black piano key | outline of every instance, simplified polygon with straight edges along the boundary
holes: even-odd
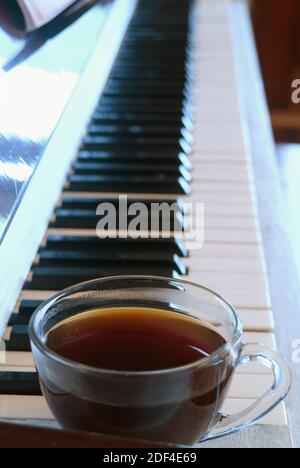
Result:
[[[5,395],[16,395],[23,396],[27,395],[32,396],[41,396],[42,394],[37,373],[25,372],[0,372],[0,394]],[[29,352],[29,349],[24,350]]]
[[[126,138],[118,136],[119,137],[111,137],[92,136],[90,135],[83,138],[82,149],[89,150],[106,150],[104,151],[113,150],[113,151],[120,150],[139,151],[144,149],[148,151],[165,150],[174,151],[175,153],[183,151],[187,154],[191,153],[192,149],[191,145],[183,138],[180,139],[176,138],[158,138],[131,136]]]
[[[6,349],[8,351],[17,351],[21,352],[30,350],[30,341],[28,333],[28,330],[26,325],[20,325],[16,324],[18,325],[13,325],[12,328],[9,340],[5,341]]]
[[[178,60],[177,58],[172,59],[168,56],[154,57],[145,56],[137,58],[135,57],[125,57],[118,62],[120,67],[129,69],[131,67],[147,68],[148,71],[151,67],[154,70],[160,70],[164,64],[164,70],[167,66],[172,69]],[[188,69],[193,62],[187,55],[182,63],[181,70]],[[167,90],[166,86],[161,87],[163,92],[165,90],[167,94],[165,96],[168,96],[168,92],[172,90],[177,82],[170,79],[170,83],[171,85],[169,91]],[[164,96],[162,91],[159,95]],[[151,90],[151,85],[149,90]],[[111,75],[112,77],[115,75]],[[166,85],[166,83],[163,84]]]
[[[105,93],[111,94],[113,92],[125,93],[130,92],[151,92],[151,96],[157,93],[162,94],[172,91],[182,93],[189,89],[189,84],[186,83],[186,80],[172,82],[170,83],[162,83],[158,81],[138,80],[118,80],[111,77],[107,84],[105,89]]]
[[[133,239],[129,238],[125,239],[102,239],[95,237],[79,236],[81,237],[54,235],[49,235],[45,247],[47,249],[68,251],[68,250],[100,252],[104,253],[108,251],[112,254],[118,254],[124,252],[128,253],[147,252],[154,252],[157,254],[176,254],[181,257],[188,257],[188,252],[184,244],[181,240],[174,237],[170,239]]]
[[[12,326],[16,324],[17,324],[18,320],[18,313],[13,313],[10,317],[8,324],[8,326]]]
[[[151,136],[151,138],[161,137],[161,136],[169,138],[170,137],[175,137],[180,138],[182,135],[183,125],[156,125],[158,126],[150,125],[142,125],[138,124],[134,125],[125,125],[115,124],[117,125],[107,124],[94,123],[88,127],[88,132],[91,134],[97,134],[105,136],[109,135],[119,135],[126,134],[124,135],[143,136],[141,137]]]
[[[120,201],[118,197],[110,198],[87,198],[68,196],[64,195],[64,197],[59,207],[55,212],[57,215],[58,210],[86,210],[93,211],[94,215],[100,203],[108,203],[112,204],[115,208],[118,213],[120,206]],[[150,213],[153,203],[159,204],[162,210],[167,205],[172,210],[171,214],[174,213],[185,214],[185,205],[183,201],[179,199],[167,199],[163,200],[147,199],[148,200],[140,199],[128,198],[125,205],[129,208],[136,203],[143,203]]]
[[[136,125],[140,125],[144,123],[148,125],[151,123],[155,125],[175,123],[176,124],[181,125],[183,121],[183,117],[181,112],[177,114],[171,113],[158,113],[152,114],[144,112],[136,113],[132,112],[128,109],[123,112],[119,110],[113,112],[107,111],[97,108],[93,116],[93,121],[96,122],[100,121],[104,123],[111,123],[112,121],[117,124],[121,124],[128,123]]]
[[[165,164],[174,166],[183,165],[187,170],[191,170],[192,165],[187,155],[183,152],[176,152],[168,150],[142,151],[129,150],[121,151],[113,150],[93,151],[82,149],[79,153],[77,161],[80,162],[106,162],[120,164],[132,163],[134,164],[138,163],[145,164]]]
[[[147,50],[151,48],[151,42],[154,41],[161,44],[161,49],[171,49],[171,44],[175,49],[180,49],[186,46],[190,45],[191,41],[189,35],[189,31],[185,30],[185,31],[180,30],[180,28],[176,29],[175,27],[169,28],[163,27],[165,26],[154,25],[150,28],[145,26],[140,26],[139,28],[136,24],[136,27],[131,29],[128,34],[125,38],[124,43],[124,49],[131,48],[129,49],[137,48],[141,48],[142,45]]]
[[[169,114],[171,113],[177,115],[179,118],[182,117],[185,110],[183,100],[176,103],[162,103],[158,101],[152,101],[148,103],[143,103],[138,101],[130,103],[123,100],[123,102],[117,102],[119,100],[112,98],[101,101],[96,109],[107,112],[130,112],[139,113],[158,114],[156,113],[165,114]]]
[[[149,96],[134,96],[124,94],[116,95],[111,95],[108,93],[104,92],[98,104],[102,106],[104,105],[113,107],[117,107],[121,105],[125,105],[132,109],[135,105],[140,106],[148,107],[154,105],[160,105],[163,107],[167,106],[171,109],[177,110],[182,104],[185,98],[182,96],[169,97],[167,96],[162,97],[160,94],[156,95],[155,93]]]
[[[80,210],[73,211],[69,210],[60,210],[57,212],[56,219],[50,225],[51,228],[78,229],[96,229],[98,222],[105,216],[95,216],[94,212],[91,212]],[[182,219],[175,217],[173,214],[170,219],[170,228],[167,229],[172,232],[176,232],[176,233],[185,231],[184,226]],[[116,230],[118,231],[120,228],[120,220],[123,226],[129,227],[130,222],[136,217],[134,216],[127,216],[129,218],[121,217],[121,221],[118,216],[116,223]],[[162,222],[162,216],[160,216],[158,230],[161,233],[165,232]],[[150,216],[143,220],[143,221],[150,229],[151,225],[151,218]]]
[[[54,267],[58,268],[65,267],[98,267],[110,269],[111,268],[116,269],[119,267],[138,268],[142,267],[149,268],[156,268],[158,269],[168,267],[182,275],[186,275],[187,271],[178,256],[165,254],[163,255],[152,252],[147,252],[140,254],[119,253],[118,255],[113,255],[109,252],[105,253],[101,253],[78,251],[53,251],[44,249],[39,252],[39,261],[38,266],[43,267]]]
[[[70,196],[64,195],[63,199],[60,205],[60,208],[65,209],[83,209],[96,210],[99,204],[106,202],[113,204],[118,210],[120,202],[119,197],[102,198],[98,198],[92,197],[86,198]],[[180,199],[175,198],[173,199],[167,199],[163,200],[153,199],[127,198],[126,204],[129,208],[133,204],[142,202],[146,207],[150,210],[153,203],[163,203],[176,208],[175,212],[183,213],[185,209],[184,202]]]
[[[99,176],[87,175],[83,176],[79,175],[71,175],[68,179],[68,184],[65,191],[96,192],[140,193],[143,194],[149,193],[168,194],[190,194],[190,188],[187,182],[182,177],[162,176],[156,177],[154,176],[150,177],[146,176],[136,177],[138,176],[130,177],[130,175],[124,176]]]
[[[12,315],[9,325],[24,325],[28,324],[30,319],[34,313],[41,303],[41,301],[29,300],[25,300],[21,302],[18,313]]]
[[[100,215],[96,215],[96,209],[83,209],[79,208],[73,209],[60,208],[55,210],[55,219],[50,223],[50,227],[55,228],[86,229],[96,229],[98,222],[106,216],[106,214]],[[184,223],[184,219],[181,212],[178,210],[172,210],[166,214],[166,218],[164,219],[162,211],[158,214],[158,224],[157,229],[161,232],[168,230],[172,232],[183,232],[185,227]],[[116,230],[122,229],[122,225],[129,229],[131,223],[136,217],[136,215],[121,215],[116,211]],[[138,217],[147,225],[147,229],[151,229],[153,222],[151,216],[151,212],[145,214],[141,219],[141,216]],[[167,219],[168,224],[165,223]],[[112,206],[116,206],[113,203]]]
[[[24,290],[60,290],[73,285],[79,283],[103,277],[106,277],[118,275],[145,275],[171,277],[177,277],[177,272],[168,267],[148,267],[146,265],[132,267],[124,266],[120,266],[114,269],[110,268],[105,269],[101,268],[83,268],[75,267],[71,268],[65,267],[58,268],[52,267],[44,267],[34,266],[32,270],[32,280],[25,283]]]
[[[106,163],[88,162],[77,162],[72,167],[73,174],[80,175],[94,175],[105,176],[103,175],[121,176],[125,173],[130,174],[130,177],[137,176],[137,177],[148,176],[152,176],[160,178],[163,177],[183,177],[187,182],[191,182],[191,174],[184,166],[159,165],[126,164],[115,163],[113,164]]]
[[[162,114],[158,113],[153,115],[145,112],[135,113],[128,110],[123,112],[119,110],[114,112],[104,112],[100,110],[96,110],[93,116],[93,122],[95,123],[111,125],[128,125],[132,126],[145,125],[149,126],[151,125],[155,126],[160,125],[176,126],[178,129],[184,126],[183,118],[184,119],[181,115],[167,114]]]
[[[139,79],[144,78],[142,79],[164,80],[171,81],[175,73],[177,79],[183,80],[187,77],[185,69],[177,72],[165,71],[165,72],[153,70],[132,69],[128,67],[121,68],[120,67],[114,71],[113,76],[116,78],[120,79],[124,78],[128,79],[132,79],[136,78]]]
[[[125,58],[135,58],[138,64],[140,58],[148,57],[153,58],[159,57],[160,58],[171,58],[176,61],[184,63],[187,55],[186,49],[184,48],[179,49],[175,50],[171,50],[167,48],[162,47],[158,47],[144,48],[142,49],[138,47],[130,47],[128,43],[127,46],[122,49],[118,57],[118,60],[122,60]]]

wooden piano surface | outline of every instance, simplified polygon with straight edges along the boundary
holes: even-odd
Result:
[[[260,76],[258,71],[247,7],[242,0],[198,0],[197,26],[195,30],[195,65],[196,77],[194,147],[192,158],[193,168],[192,194],[179,197],[186,202],[201,202],[205,204],[205,243],[203,249],[190,249],[190,258],[182,259],[182,263],[189,268],[188,278],[216,289],[236,306],[243,321],[247,341],[261,342],[272,347],[278,347],[290,362],[292,340],[300,333],[296,310],[298,291],[289,259],[289,251],[283,231],[281,213],[276,210],[280,203],[279,183],[273,159],[273,145]],[[2,285],[3,308],[0,323],[3,329],[16,301],[61,190],[66,175],[99,94],[103,88],[107,74],[104,73],[103,82],[86,88],[100,59],[100,49],[97,45],[62,118],[47,147],[37,170],[34,174],[0,248],[0,258],[3,262]],[[291,445],[291,435],[295,445],[300,444],[299,433],[297,392],[299,381],[299,370],[291,363],[294,373],[294,386],[286,406],[282,404],[263,419],[259,425],[240,434],[207,445],[212,446],[284,447]],[[239,369],[224,409],[229,413],[239,411],[252,402],[272,384],[268,372],[256,368],[247,370]],[[52,419],[42,397],[0,396],[0,416],[15,419]],[[29,371],[33,364],[29,353],[10,353],[6,369],[17,367]],[[48,186],[42,211],[36,200],[41,181]],[[43,298],[49,295],[49,291],[23,291],[21,298]],[[127,16],[119,26],[120,38],[124,35],[124,26],[131,16],[135,2],[127,2]],[[47,182],[47,174],[56,163],[55,182],[50,186]],[[74,236],[93,235],[94,231],[68,230]],[[27,216],[34,208],[38,222],[31,221]],[[8,254],[14,247],[19,255],[13,260]],[[115,8],[117,22],[117,10],[123,5],[121,0]],[[71,194],[62,194],[60,201]],[[52,233],[65,232],[55,228]],[[5,330],[5,336],[9,336],[10,328]],[[100,195],[93,193],[85,197]],[[22,248],[15,247],[21,242]],[[59,147],[60,157],[56,156]]]

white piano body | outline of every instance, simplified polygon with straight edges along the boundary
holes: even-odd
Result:
[[[195,118],[192,180],[192,195],[180,197],[187,202],[201,202],[205,204],[205,243],[202,249],[191,249],[190,257],[183,260],[189,269],[188,278],[217,290],[236,306],[242,318],[247,341],[260,342],[272,347],[277,347],[290,363],[294,376],[294,385],[289,398],[255,426],[242,433],[207,445],[217,447],[281,447],[300,446],[300,404],[297,393],[300,388],[300,370],[291,361],[293,341],[300,338],[300,320],[297,313],[299,294],[284,226],[285,215],[274,154],[274,144],[255,50],[247,4],[242,0],[197,0],[197,24],[195,30]],[[0,252],[0,331],[1,335],[9,333],[7,322],[14,309],[38,248],[44,237],[52,213],[59,200],[65,179],[95,107],[102,92],[136,5],[136,0],[116,0],[104,8],[98,7],[81,20],[87,28],[93,14],[97,13],[99,20],[98,26],[91,30],[94,35],[93,44],[88,45],[89,54],[81,59],[85,64],[76,75],[71,72],[49,74],[49,91],[61,89],[65,83],[65,93],[60,100],[60,108],[53,111],[52,119],[41,132],[38,151],[30,163],[18,161],[22,173],[18,182],[23,182],[13,195],[0,184],[2,225]],[[255,367],[237,373],[225,407],[226,412],[236,412],[246,407],[273,384],[269,373]],[[0,395],[0,418],[34,421],[38,424],[55,424],[42,397],[17,397]],[[0,366],[0,371],[12,368],[31,369],[31,359],[20,354],[17,359]],[[18,68],[27,71],[29,81],[36,72],[34,59]],[[2,83],[18,79],[18,69],[0,77]],[[7,172],[9,156],[1,153],[1,165]],[[37,126],[39,120],[37,114],[32,125]],[[21,296],[32,298],[29,290]],[[79,26],[75,24],[72,28],[75,35]],[[35,112],[43,110],[36,105]],[[52,89],[53,77],[57,82]],[[52,97],[44,102],[49,105]]]

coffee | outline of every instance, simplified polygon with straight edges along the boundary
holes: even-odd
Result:
[[[197,320],[183,314],[153,309],[123,308],[125,309],[106,309],[84,313],[76,316],[63,322],[48,334],[47,345],[62,356],[75,362],[102,369],[130,372],[140,372],[161,370],[183,366],[187,365],[210,355],[225,343],[223,338],[213,330],[203,325]]]
[[[154,440],[168,441],[176,439],[180,443],[189,443],[196,440],[198,434],[207,431],[214,408],[224,397],[224,392],[233,369],[229,362],[219,362],[217,367],[201,367],[201,361],[216,351],[225,344],[224,338],[215,330],[195,318],[178,312],[147,308],[124,308],[101,309],[82,313],[61,322],[48,333],[46,345],[61,356],[76,363],[107,371],[103,373],[102,380],[98,381],[90,397],[82,397],[72,390],[72,382],[68,393],[55,386],[48,388],[46,384],[42,383],[48,402],[64,427],[83,429],[91,431],[125,435]],[[162,374],[153,380],[154,371],[158,371]],[[127,376],[124,383],[119,376]],[[176,370],[175,374],[163,371]],[[157,393],[161,402],[157,405]],[[190,366],[199,362],[200,366]]]

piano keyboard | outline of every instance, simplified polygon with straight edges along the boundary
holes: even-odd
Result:
[[[215,0],[140,0],[110,76],[68,175],[62,194],[5,332],[6,362],[0,366],[0,418],[52,420],[52,416],[41,393],[30,349],[27,328],[31,316],[38,305],[56,291],[82,281],[117,274],[145,274],[183,278],[202,284],[217,291],[234,304],[243,322],[246,340],[276,347],[273,318],[268,289],[268,283],[255,200],[255,184],[247,142],[244,134],[230,25],[230,2]],[[97,222],[96,207],[100,202],[106,201],[117,205],[119,194],[127,194],[129,204],[139,201],[149,206],[153,202],[176,203],[176,211],[170,223],[174,233],[172,239],[100,239],[94,234]],[[253,364],[238,369],[224,408],[224,412],[237,412],[248,406],[272,385],[272,377],[266,368]],[[195,240],[176,239],[176,226],[188,232],[195,223],[194,214],[185,226],[185,205],[203,203],[205,210],[205,244]],[[286,425],[285,407],[281,404],[262,420],[263,424]],[[163,230],[160,225],[159,233],[162,238]]]

